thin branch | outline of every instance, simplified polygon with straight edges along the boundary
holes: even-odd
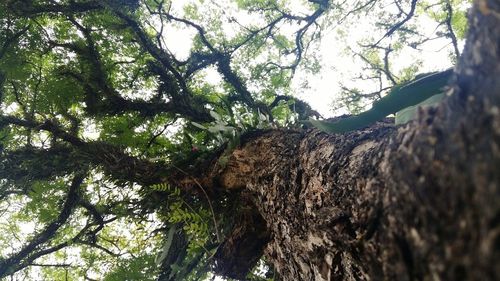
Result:
[[[454,50],[455,57],[457,60],[460,56],[460,52],[458,48],[457,38],[454,32],[451,22],[453,15],[453,10],[451,4],[449,0],[446,0],[445,7],[447,14],[445,21],[448,30],[448,34],[447,34],[450,38],[451,39]]]
[[[73,265],[69,264],[44,264],[33,263],[29,264],[29,266],[42,267],[53,267],[57,268],[62,267],[62,268],[73,267]]]
[[[407,13],[405,18],[399,22],[395,24],[374,44],[372,45],[377,45],[385,38],[390,36],[401,27],[414,16],[414,13],[416,9],[417,0],[412,0],[411,5],[410,11]]]

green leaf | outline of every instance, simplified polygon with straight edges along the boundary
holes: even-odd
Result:
[[[417,109],[420,107],[424,107],[433,106],[439,103],[444,98],[445,94],[443,93],[432,96],[424,101],[416,105],[408,107],[402,110],[398,111],[395,115],[395,124],[397,125],[404,124],[411,121],[416,119],[418,111]]]

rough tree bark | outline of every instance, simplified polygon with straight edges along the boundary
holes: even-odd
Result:
[[[341,135],[330,135],[313,130],[307,131],[268,131],[249,138],[231,156],[229,163],[218,176],[219,184],[227,188],[241,188],[248,206],[255,206],[258,211],[246,226],[243,220],[217,254],[220,273],[239,278],[244,274],[244,268],[256,259],[250,254],[244,254],[245,245],[261,246],[267,259],[275,268],[283,280],[500,280],[500,109],[500,2],[496,0],[480,0],[475,3],[470,15],[470,29],[465,50],[457,69],[450,95],[439,108],[420,112],[417,121],[402,127],[395,127],[387,123],[380,123],[370,128]],[[249,237],[259,237],[261,243],[248,243]],[[260,220],[265,227],[258,226]]]

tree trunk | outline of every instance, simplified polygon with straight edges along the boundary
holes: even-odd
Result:
[[[381,123],[366,129],[345,134],[329,135],[316,130],[302,131],[268,131],[248,139],[231,156],[228,164],[219,177],[219,183],[226,188],[243,188],[245,196],[255,206],[266,225],[265,247],[264,254],[283,280],[500,280],[500,78],[500,2],[483,0],[475,2],[470,19],[470,30],[463,56],[456,70],[456,76],[449,96],[439,108],[420,112],[418,120],[402,127]],[[219,254],[220,272],[231,275],[223,266],[227,254]]]

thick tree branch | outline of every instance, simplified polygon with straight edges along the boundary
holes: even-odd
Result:
[[[8,180],[23,186],[23,183],[35,180],[49,180],[59,176],[63,176],[70,171],[76,171],[81,168],[89,165],[80,161],[77,153],[68,146],[58,145],[47,149],[42,149],[31,147],[26,147],[11,151],[2,151],[0,161],[1,168],[0,171],[0,178]]]
[[[8,125],[14,125],[32,129],[37,131],[42,130],[48,132],[72,145],[76,150],[77,154],[81,157],[78,162],[89,163],[103,167],[104,171],[110,175],[114,180],[125,182],[129,181],[139,183],[143,185],[149,185],[155,183],[165,182],[169,174],[169,170],[165,164],[159,164],[153,163],[147,160],[131,156],[126,153],[122,149],[107,143],[101,142],[87,142],[77,137],[66,132],[52,122],[47,120],[43,123],[25,120],[10,116],[0,116],[0,127]]]
[[[97,1],[89,1],[75,2],[73,1],[67,4],[44,4],[46,5],[35,4],[31,1],[11,1],[8,3],[8,7],[22,15],[27,16],[34,16],[46,13],[54,13],[73,14],[86,12],[94,10],[102,9],[102,5]]]

